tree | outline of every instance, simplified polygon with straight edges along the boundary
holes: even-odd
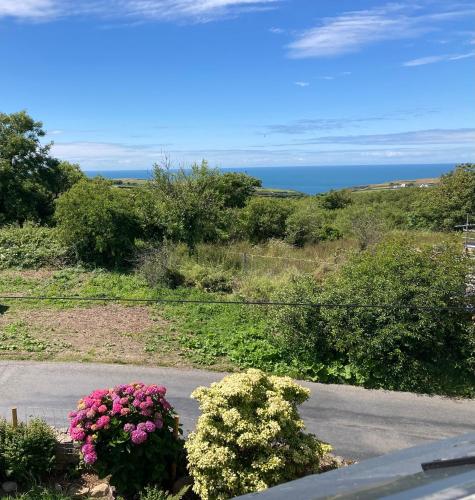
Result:
[[[9,114],[0,113],[0,224],[4,223],[15,222],[22,224],[27,220],[39,222],[45,222],[51,217],[54,209],[54,200],[58,195],[71,187],[82,175],[78,167],[58,160],[49,155],[51,144],[42,145],[41,140],[45,135],[41,122],[36,121],[23,111],[16,113]]]
[[[167,166],[154,165],[154,178],[150,185],[151,191],[165,229],[165,233],[172,241],[182,241],[186,243],[190,251],[193,252],[197,244],[204,241],[216,241],[225,237],[225,229],[223,225],[224,196],[217,188],[220,172],[209,168],[205,160],[200,165],[194,164],[189,172],[183,169],[173,171]]]
[[[260,180],[243,173],[230,172],[219,175],[217,179],[217,191],[222,194],[224,206],[228,208],[243,208],[248,200],[255,191],[257,187],[263,186]]]
[[[433,229],[450,231],[454,229],[454,226],[465,223],[467,215],[475,215],[475,164],[460,164],[451,172],[441,177],[440,183],[437,187],[425,190],[424,196],[415,204],[417,217],[416,225],[423,226],[428,226]]]
[[[351,194],[349,190],[332,190],[327,193],[319,197],[321,206],[325,209],[331,210],[341,209],[346,207],[352,203]]]
[[[82,179],[58,199],[55,216],[58,226],[59,234],[63,242],[74,250],[78,259],[86,262],[108,267],[112,267],[122,265],[132,258],[134,250],[134,241],[139,232],[139,226],[128,194],[117,188],[113,187],[111,183],[100,177],[92,180]]]

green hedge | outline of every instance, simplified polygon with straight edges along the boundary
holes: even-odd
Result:
[[[68,249],[58,240],[56,231],[52,228],[42,227],[30,224],[22,227],[14,226],[6,226],[0,229],[0,269],[15,268],[38,268],[46,266],[58,266],[68,261]]]

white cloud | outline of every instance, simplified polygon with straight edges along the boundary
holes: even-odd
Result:
[[[53,17],[57,12],[57,2],[54,0],[0,0],[0,17],[10,17],[30,19],[39,19]]]
[[[458,18],[473,12],[459,5],[457,10],[420,14],[416,4],[391,3],[381,7],[365,10],[347,12],[335,17],[324,18],[320,25],[305,31],[300,34],[297,39],[288,45],[289,57],[297,58],[327,57],[356,52],[368,45],[383,41],[415,38],[434,29],[441,23],[445,21]]]
[[[459,60],[468,58],[475,57],[475,52],[471,52],[463,54],[450,54],[430,56],[415,59],[407,61],[402,65],[409,67],[419,66],[441,62],[446,62]]]
[[[224,17],[236,15],[240,13],[270,8],[281,0],[0,0],[0,17],[8,16],[31,20],[83,14],[96,15],[109,18],[114,17],[124,17],[151,20],[187,20],[195,22],[204,22]]]
[[[295,85],[303,88],[306,87],[310,86],[310,83],[306,81],[298,81],[294,82]]]

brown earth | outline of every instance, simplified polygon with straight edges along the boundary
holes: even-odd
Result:
[[[45,308],[30,310],[9,310],[0,315],[0,335],[8,325],[17,325],[35,339],[41,341],[47,346],[45,350],[38,352],[32,352],[22,347],[21,339],[18,340],[19,349],[7,351],[0,350],[0,357],[38,359],[75,360],[147,364],[188,365],[181,352],[175,335],[168,327],[168,322],[157,316],[151,308],[145,306],[129,307],[117,304],[109,304],[90,307],[81,307],[66,309]],[[162,348],[166,342],[159,342],[163,335],[167,337],[167,349]]]

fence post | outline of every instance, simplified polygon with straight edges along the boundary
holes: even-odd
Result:
[[[11,407],[12,424],[13,428],[17,428],[18,424],[17,408],[15,407],[13,407],[12,409]]]

